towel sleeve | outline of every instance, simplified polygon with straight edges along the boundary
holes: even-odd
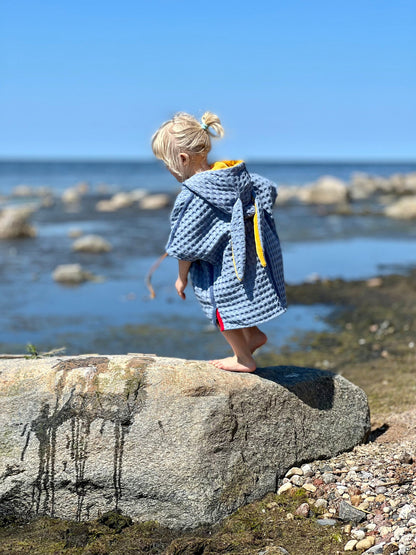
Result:
[[[165,249],[167,254],[178,259],[190,261],[203,260],[212,264],[219,264],[222,259],[222,253],[229,238],[230,224],[226,217],[200,197],[188,190],[184,189],[177,198],[171,214],[171,232]]]

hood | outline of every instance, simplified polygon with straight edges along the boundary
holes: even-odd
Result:
[[[236,276],[240,281],[244,278],[246,259],[246,244],[244,219],[254,217],[255,237],[257,254],[263,266],[267,265],[263,256],[262,234],[262,210],[257,209],[251,177],[243,161],[221,161],[212,165],[210,170],[198,173],[183,182],[184,186],[221,211],[232,216],[230,226],[233,260]]]
[[[212,165],[210,170],[198,173],[183,182],[183,185],[218,209],[228,214],[232,214],[233,209],[237,200],[240,199],[244,208],[244,212],[251,212],[250,207],[253,207],[252,196],[253,190],[250,176],[243,161],[221,161]],[[246,215],[250,216],[254,215],[254,211]]]

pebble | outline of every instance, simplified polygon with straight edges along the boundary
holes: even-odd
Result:
[[[374,536],[367,536],[367,537],[357,542],[355,548],[357,551],[360,550],[366,550],[370,548],[374,545],[375,541],[375,540]]]
[[[301,476],[297,475],[292,475],[294,476],[291,476],[290,480],[292,483],[293,484],[297,486],[301,486],[303,485],[303,481]]]
[[[301,476],[303,475],[303,471],[301,468],[295,467],[291,467],[293,468],[289,469],[285,476],[285,477],[289,478],[295,475]]]
[[[317,489],[314,485],[309,483],[305,483],[304,485],[303,483],[303,487],[306,491],[314,493]]]
[[[402,440],[396,443],[371,443],[355,447],[351,452],[338,455],[325,462],[313,461],[300,467],[302,474],[293,472],[292,477],[296,476],[294,485],[286,478],[278,493],[282,493],[298,486],[304,488],[308,496],[309,504],[325,512],[316,523],[325,526],[335,525],[341,518],[344,522],[343,530],[349,540],[344,546],[357,542],[350,551],[359,551],[366,555],[388,555],[394,553],[401,555],[416,555],[416,443],[409,440]]]
[[[308,503],[306,502],[304,503],[302,503],[296,510],[296,514],[300,516],[307,517],[309,516],[310,508]]]
[[[326,518],[324,519],[318,519],[316,520],[317,524],[318,524],[322,526],[332,526],[336,524],[337,522],[337,521],[333,519]]]
[[[344,547],[344,551],[354,551],[355,549],[356,543],[357,545],[357,540],[349,540],[345,545]]]
[[[364,530],[358,529],[359,530],[355,529],[351,531],[351,533],[352,537],[357,540],[361,540],[365,538],[366,535]]]
[[[277,492],[279,495],[284,493],[292,489],[292,484],[289,482],[287,482],[280,487]]]

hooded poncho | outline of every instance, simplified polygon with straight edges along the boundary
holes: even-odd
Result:
[[[275,185],[270,181],[258,175],[248,172],[244,162],[222,162],[214,164],[211,171],[200,172],[183,182],[183,187],[176,200],[171,216],[171,232],[165,251],[173,257],[191,262],[190,275],[195,294],[208,318],[222,330],[234,329],[254,326],[278,316],[286,310],[286,300],[281,249],[273,218],[273,207],[277,194]]]

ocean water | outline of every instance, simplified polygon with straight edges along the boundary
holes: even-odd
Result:
[[[0,242],[0,352],[24,352],[26,343],[34,343],[41,351],[65,345],[68,353],[89,352],[104,353],[147,352],[168,356],[201,359],[227,355],[228,349],[219,333],[206,320],[191,292],[185,302],[181,301],[174,290],[176,261],[167,258],[153,276],[157,297],[151,301],[144,282],[148,268],[163,251],[169,231],[169,209],[144,211],[134,207],[113,213],[96,212],[95,203],[102,197],[95,186],[106,184],[112,192],[142,188],[151,192],[176,191],[179,185],[162,166],[153,162],[46,162],[2,161],[0,165],[0,195],[9,195],[16,185],[49,186],[56,197],[54,205],[36,211],[31,219],[37,230],[36,238]],[[286,280],[290,283],[299,283],[316,277],[353,279],[394,272],[406,272],[409,267],[416,265],[416,227],[414,223],[388,219],[377,213],[364,216],[325,215],[318,207],[285,206],[277,209],[275,214],[284,254]],[[416,170],[416,164],[310,164],[252,164],[249,168],[280,183],[301,185],[328,174],[348,180],[355,171],[387,176]],[[291,306],[286,314],[264,326],[270,340],[267,348],[276,351],[309,329],[324,329],[331,307],[315,305],[311,306]],[[57,264],[78,263],[104,280],[98,283],[89,282],[77,287],[67,287],[53,282],[51,275]],[[71,251],[73,241],[67,234],[74,227],[88,233],[99,234],[111,242],[114,250],[102,255],[81,254]],[[65,207],[58,198],[62,190],[80,181],[90,182],[90,190],[76,209]]]
[[[115,190],[130,190],[143,187],[151,191],[171,191],[175,186],[174,180],[161,163],[153,161],[60,161],[0,160],[0,194],[9,194],[14,187],[21,184],[27,184],[37,186],[48,186],[59,192],[79,181],[87,181],[93,185],[105,183],[113,186]],[[315,180],[323,175],[333,175],[348,182],[354,172],[365,172],[373,175],[388,176],[397,173],[416,171],[416,162],[402,163],[338,162],[254,162],[247,162],[252,171],[262,174],[278,183],[290,185],[301,185]]]

